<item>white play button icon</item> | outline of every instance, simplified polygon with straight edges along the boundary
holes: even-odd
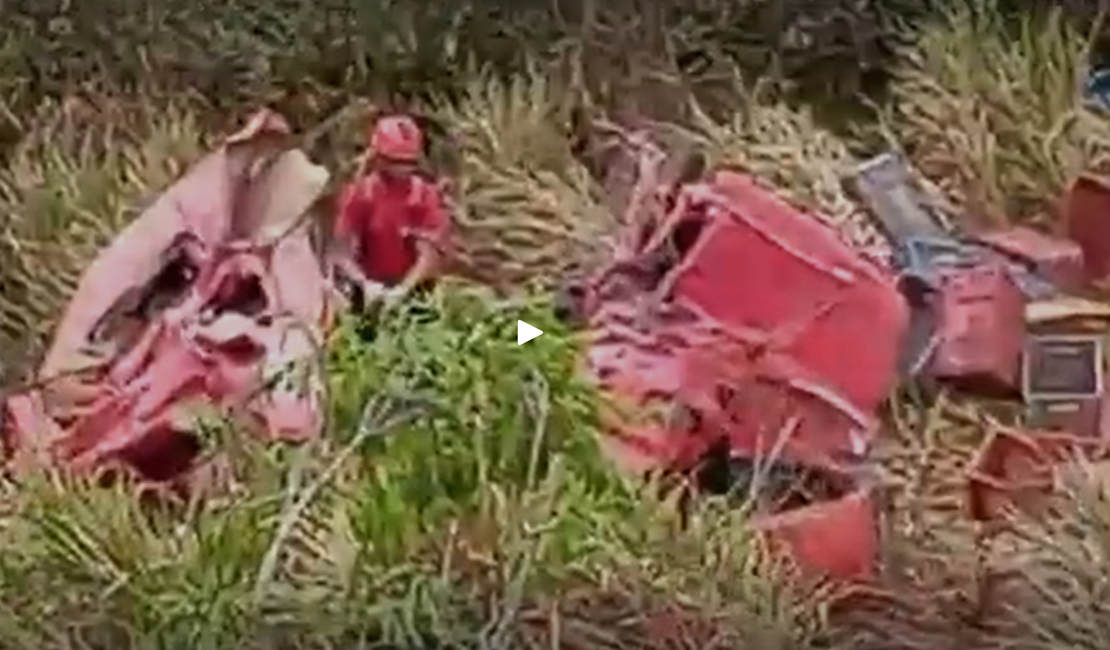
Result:
[[[519,346],[542,335],[543,331],[523,321],[518,320],[518,329],[517,340]]]

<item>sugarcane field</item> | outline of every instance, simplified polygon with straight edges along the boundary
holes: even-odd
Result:
[[[232,0],[221,6],[182,0],[108,0],[98,4],[0,1],[0,634],[0,648],[56,650],[917,650],[1106,650],[1110,637],[1110,0],[956,0],[580,0],[401,3],[394,0]]]

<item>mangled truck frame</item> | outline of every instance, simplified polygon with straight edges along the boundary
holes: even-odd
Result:
[[[586,364],[607,390],[637,407],[638,416],[612,419],[606,450],[621,467],[633,472],[698,470],[715,454],[731,479],[744,472],[750,479],[790,485],[789,495],[777,495],[756,513],[756,523],[772,544],[785,548],[804,566],[844,579],[864,579],[876,576],[884,499],[866,455],[878,430],[876,412],[897,382],[897,362],[909,314],[892,274],[852,251],[828,226],[786,204],[744,174],[722,170],[706,181],[681,187],[673,206],[640,246],[622,250],[615,262],[599,271],[580,298],[593,337]],[[784,468],[794,468],[793,480],[781,480]],[[644,409],[661,417],[643,422]]]
[[[328,307],[329,283],[311,242],[305,215],[319,198],[329,175],[289,145],[289,128],[280,116],[264,110],[168,189],[97,258],[84,275],[62,319],[39,374],[38,388],[7,399],[5,443],[10,453],[80,470],[128,472],[145,481],[184,488],[200,458],[200,443],[195,433],[196,404],[216,403],[236,410],[273,438],[301,440],[314,434],[320,426],[319,377],[312,377],[310,360],[319,348]]]

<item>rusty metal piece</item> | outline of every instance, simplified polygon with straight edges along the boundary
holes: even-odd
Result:
[[[968,505],[971,516],[976,520],[986,522],[1002,520],[1009,511],[1016,510],[1034,513],[1043,509],[1059,485],[1059,470],[1075,460],[1096,461],[1107,459],[1110,449],[1106,440],[1057,432],[1036,430],[1024,431],[999,430],[991,433],[981,446],[971,464],[968,479]]]
[[[1025,297],[1002,265],[985,265],[948,270],[942,278],[938,343],[929,368],[929,375],[974,393],[1005,396],[1018,393],[1024,334]]]

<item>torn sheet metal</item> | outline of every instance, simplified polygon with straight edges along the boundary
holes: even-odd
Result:
[[[202,446],[191,413],[198,404],[215,404],[231,411],[270,437],[301,441],[319,430],[321,378],[314,371],[330,294],[324,268],[312,246],[305,218],[323,191],[329,174],[292,146],[288,125],[278,114],[260,110],[245,128],[198,162],[115,239],[87,269],[59,325],[40,372],[42,388],[8,400],[10,430],[4,433],[13,451],[34,449],[37,458],[85,470],[118,464],[152,482],[172,481],[191,468]]]
[[[587,368],[623,408],[609,414],[604,448],[617,465],[634,474],[656,471],[693,471],[722,443],[732,458],[757,458],[828,468],[850,465],[864,458],[876,433],[876,412],[897,381],[897,363],[909,315],[892,275],[853,251],[831,229],[781,201],[746,175],[719,171],[710,181],[684,186],[667,216],[653,226],[651,235],[638,251],[624,251],[612,265],[598,273],[581,300],[591,330]],[[760,517],[760,528],[779,541],[807,568],[849,580],[872,574],[877,543],[872,542],[878,525],[871,488],[860,485],[831,498]],[[846,542],[822,546],[814,541],[838,525]]]
[[[1064,229],[1068,237],[1082,248],[1086,279],[1092,284],[1105,285],[1110,278],[1110,187],[1110,180],[1104,176],[1087,173],[1076,178],[1066,192],[1061,205]]]

